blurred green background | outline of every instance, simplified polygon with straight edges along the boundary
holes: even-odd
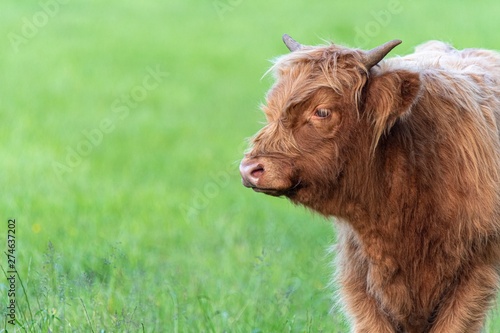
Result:
[[[408,54],[421,42],[438,38],[460,47],[498,48],[500,2],[496,0],[474,1],[406,1],[402,0],[348,1],[178,0],[162,1],[4,0],[0,6],[0,222],[2,254],[7,248],[7,219],[16,219],[17,321],[15,327],[2,320],[0,332],[343,332],[349,331],[333,301],[334,286],[329,286],[332,256],[326,250],[334,241],[334,224],[284,200],[258,195],[242,187],[237,168],[248,138],[257,131],[264,119],[258,108],[272,82],[270,76],[262,78],[274,57],[287,52],[280,38],[286,32],[303,44],[320,44],[329,41],[369,49],[395,37],[404,40],[391,54]],[[7,314],[9,282],[0,279],[0,313]],[[494,311],[488,325],[491,332],[500,332],[498,313]],[[7,271],[7,256],[3,254],[0,264]]]

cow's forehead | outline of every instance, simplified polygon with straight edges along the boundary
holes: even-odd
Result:
[[[276,119],[286,114],[287,111],[293,106],[310,98],[313,93],[318,89],[323,86],[318,79],[314,80],[312,76],[298,77],[293,77],[289,76],[287,77],[283,77],[272,87],[267,96],[267,106],[265,109],[266,115],[271,119]]]
[[[291,106],[299,103],[311,97],[314,92],[323,87],[328,87],[340,93],[344,86],[354,86],[352,80],[359,80],[359,75],[352,75],[353,72],[359,74],[357,67],[363,67],[354,55],[357,51],[339,47],[333,46],[326,47],[317,47],[293,52],[277,59],[272,69],[276,82],[270,90],[266,98],[267,106],[263,108],[266,115],[269,120],[275,120],[284,115]]]
[[[339,60],[341,65],[343,60],[349,59],[353,59],[353,55],[357,63],[360,64],[362,51],[358,49],[353,49],[333,44],[323,46],[307,46],[300,50],[286,54],[274,59],[273,64],[270,70],[277,76],[281,75],[282,73],[301,65],[313,65],[327,62],[336,64]]]

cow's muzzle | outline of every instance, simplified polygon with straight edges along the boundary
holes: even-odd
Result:
[[[254,190],[254,191],[263,193],[274,196],[288,195],[291,190],[297,189],[297,184],[294,183],[291,178],[291,167],[288,165],[274,161],[268,158],[258,157],[245,157],[241,162],[239,167],[243,185]]]
[[[254,160],[244,159],[240,164],[240,173],[242,177],[242,182],[244,186],[251,188],[256,188],[260,178],[265,171],[264,166],[260,163]]]

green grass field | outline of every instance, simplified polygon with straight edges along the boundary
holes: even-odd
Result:
[[[237,169],[247,138],[257,131],[264,118],[258,109],[272,80],[264,75],[273,57],[287,52],[280,38],[286,32],[304,44],[319,44],[327,40],[368,48],[398,37],[405,42],[392,53],[409,54],[415,45],[430,39],[442,39],[460,47],[498,48],[498,0],[467,1],[290,1],[280,3],[261,0],[152,1],[6,0],[1,3],[0,44],[0,227],[1,265],[7,276],[0,279],[1,332],[349,332],[340,312],[332,308],[334,287],[328,286],[333,269],[327,249],[335,240],[334,224],[284,200],[260,195],[242,187]],[[16,325],[9,324],[10,289],[8,250],[16,256]],[[8,219],[15,219],[15,249],[8,249]],[[490,332],[500,332],[500,315],[494,310],[488,324]]]

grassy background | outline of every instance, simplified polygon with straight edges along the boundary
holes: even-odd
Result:
[[[16,218],[16,266],[25,288],[17,280],[17,324],[14,328],[1,319],[0,332],[348,332],[340,313],[334,309],[330,314],[332,289],[328,287],[331,259],[326,250],[334,240],[333,224],[285,201],[256,194],[241,187],[237,166],[245,146],[245,139],[257,131],[263,118],[258,107],[271,83],[269,78],[260,79],[270,65],[269,59],[286,52],[280,35],[288,33],[304,44],[317,44],[327,40],[368,48],[397,37],[405,41],[394,53],[409,54],[415,45],[430,39],[442,39],[460,47],[498,48],[498,17],[500,1],[439,1],[289,1],[280,3],[261,0],[152,1],[110,0],[21,1],[4,0],[0,6],[0,213],[0,246],[6,251],[7,219]],[[0,279],[0,313],[6,313],[8,284],[5,278]],[[495,310],[489,323],[491,333],[500,331],[499,314]],[[0,263],[6,270],[7,258],[3,254]],[[154,81],[151,72],[161,73]]]

